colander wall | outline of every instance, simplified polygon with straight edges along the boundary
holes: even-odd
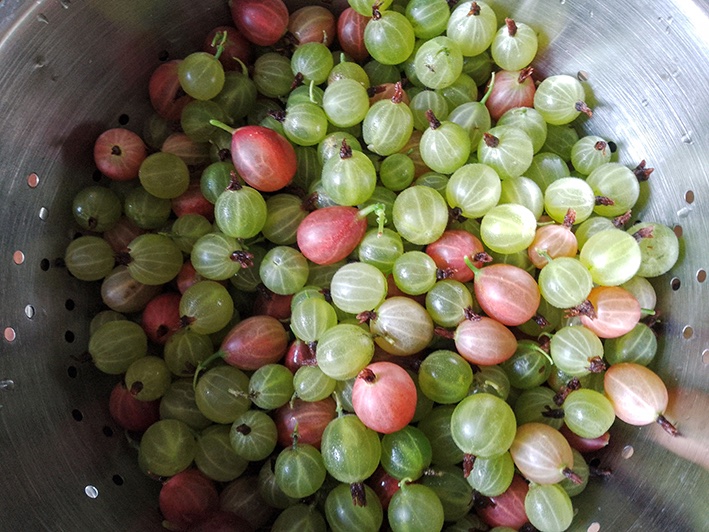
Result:
[[[105,128],[121,126],[140,132],[148,110],[146,81],[163,58],[179,58],[200,47],[204,35],[215,26],[230,22],[227,0],[123,0],[119,2],[79,0],[0,0],[0,228],[0,268],[2,283],[0,365],[0,529],[11,531],[161,530],[157,504],[159,485],[138,471],[136,453],[107,412],[108,395],[116,378],[102,375],[85,360],[90,318],[99,310],[98,285],[76,282],[57,262],[76,231],[69,211],[74,194],[94,182],[93,141]],[[501,20],[508,14],[539,29],[542,52],[535,64],[538,74],[583,74],[594,116],[579,128],[617,142],[619,162],[635,167],[643,158],[655,171],[644,188],[635,218],[664,223],[681,235],[681,257],[674,270],[653,280],[659,297],[663,334],[654,368],[671,388],[671,405],[666,417],[677,421],[683,437],[672,439],[655,426],[638,428],[616,423],[602,464],[614,470],[612,477],[595,482],[573,503],[578,512],[572,529],[618,531],[709,531],[706,503],[709,484],[709,282],[705,281],[709,263],[709,163],[709,4],[704,0],[620,0],[613,2],[566,0],[489,0]],[[336,10],[346,7],[343,1],[322,3]],[[290,2],[293,9],[309,2]]]

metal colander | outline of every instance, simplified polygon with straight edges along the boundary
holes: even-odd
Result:
[[[140,132],[148,108],[146,80],[161,60],[181,57],[198,48],[210,28],[231,21],[226,0],[70,0],[0,0],[0,166],[2,299],[0,317],[0,531],[60,530],[79,531],[161,529],[156,497],[160,486],[138,471],[136,454],[107,413],[108,394],[116,379],[101,374],[85,360],[90,318],[100,309],[96,286],[75,281],[57,262],[75,232],[70,209],[74,193],[97,180],[92,158],[93,141],[105,128],[121,126]],[[619,0],[611,3],[586,0],[490,0],[500,20],[508,14],[539,29],[543,53],[535,65],[539,74],[568,73],[585,78],[595,116],[581,126],[585,132],[598,134],[618,143],[619,161],[633,167],[644,158],[655,169],[634,215],[673,227],[681,242],[681,259],[671,272],[653,280],[661,303],[664,335],[654,367],[671,389],[670,419],[676,420],[684,436],[673,440],[656,427],[635,428],[617,422],[602,463],[615,471],[610,479],[595,482],[573,503],[578,510],[574,530],[709,531],[706,503],[709,488],[709,282],[705,282],[709,261],[708,243],[709,155],[709,4],[704,0]],[[343,0],[322,3],[342,10]],[[309,2],[290,2],[292,8]]]

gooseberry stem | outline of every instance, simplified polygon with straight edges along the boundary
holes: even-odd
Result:
[[[520,72],[518,78],[518,83],[521,84],[528,78],[532,75],[534,71],[533,67],[529,67],[523,68]]]
[[[576,484],[581,484],[583,481],[581,477],[571,469],[567,467],[568,468],[564,468],[562,472],[565,477],[569,479]]]
[[[491,148],[497,148],[499,144],[499,138],[493,135],[488,132],[483,133],[483,138],[486,145]]]
[[[599,141],[595,143],[594,148],[599,151],[604,155],[605,155],[605,150],[608,144],[604,141]]]
[[[615,204],[615,203],[611,198],[604,196],[595,196],[595,204],[601,206],[611,206]]]
[[[490,82],[486,92],[480,102],[483,105],[485,105],[490,96],[494,86],[495,80],[495,72],[492,72]]]
[[[351,158],[353,154],[353,151],[351,147],[347,142],[345,138],[343,138],[341,146],[339,153],[340,158],[343,159]]]
[[[357,376],[359,378],[370,384],[373,384],[377,378],[375,373],[370,368],[366,367],[361,370]]]
[[[542,315],[540,314],[536,314],[530,319],[533,321],[541,328],[547,327],[549,324],[548,320]]]
[[[541,257],[545,259],[548,263],[552,263],[553,259],[549,254],[547,250],[548,249],[540,248],[535,248],[535,252]]]
[[[251,433],[251,429],[252,431],[251,427],[244,423],[243,423],[234,428],[236,431],[241,434],[245,436]]]
[[[666,432],[672,436],[677,436],[681,435],[678,429],[670,422],[666,419],[664,415],[660,414],[657,419],[657,422]]]
[[[314,80],[311,80],[309,86],[309,98],[312,104],[313,103],[317,103],[314,92],[315,85]]]
[[[582,101],[578,101],[575,105],[576,110],[585,114],[590,118],[593,114],[592,110],[586,103]]]
[[[196,389],[197,382],[200,374],[208,366],[217,359],[224,358],[226,354],[223,350],[219,350],[203,361],[198,365],[193,377],[193,389]]]
[[[231,57],[241,65],[243,75],[248,75],[248,68],[244,62],[239,58],[235,56]]]
[[[230,181],[226,189],[230,191],[237,191],[243,188],[239,180],[239,176],[233,169],[230,173]]]
[[[646,238],[654,238],[654,227],[650,226],[651,227],[644,227],[635,232],[632,236],[639,242]]]
[[[242,269],[253,267],[254,263],[253,260],[254,256],[251,252],[240,250],[236,250],[231,253],[230,258],[231,261],[239,263]]]
[[[492,257],[485,252],[479,252],[481,253],[476,253],[473,259],[478,262],[488,263],[492,261]],[[477,267],[468,255],[464,255],[463,259],[466,265],[477,275],[481,272],[481,268]]]
[[[596,319],[597,315],[594,307],[591,301],[587,299],[579,305],[575,307],[568,309],[565,313],[565,317],[574,317],[584,315],[591,319]]]
[[[338,393],[334,392],[333,391],[333,395],[336,403],[336,413],[338,418],[344,416],[344,410],[343,405]]]
[[[463,459],[463,476],[467,479],[473,470],[474,464],[476,457],[475,455],[469,453],[465,453]]]
[[[364,484],[361,482],[350,483],[350,490],[354,507],[355,506],[360,506],[364,507],[367,503],[366,498],[366,493],[364,489]]]
[[[573,226],[576,220],[576,212],[574,209],[570,208],[569,207],[563,221],[563,226],[569,229]]]
[[[381,237],[383,233],[385,222],[386,224],[385,206],[381,203],[375,203],[360,209],[358,215],[363,218],[373,212],[377,215],[378,228],[378,232],[377,236]]]
[[[654,168],[646,168],[646,162],[643,158],[633,171],[635,175],[639,182],[643,182],[648,180],[651,174],[654,170]]]
[[[589,359],[589,366],[587,369],[592,373],[601,373],[607,369],[607,365],[602,359],[601,357],[597,356]]]
[[[533,349],[536,351],[540,353],[552,364],[554,363],[553,360],[548,352],[543,349],[539,346],[534,344]]]
[[[398,482],[398,485],[401,490],[402,489],[413,481],[410,477],[406,477],[402,479]]]
[[[441,337],[450,339],[454,339],[455,336],[454,331],[449,330],[443,327],[437,326],[434,329],[434,334]]]
[[[441,123],[437,118],[434,113],[432,109],[428,109],[425,114],[427,120],[431,129],[434,130],[438,129],[441,125]]]
[[[297,444],[299,436],[298,425],[298,421],[296,420],[293,430],[291,434],[292,445],[292,449],[295,449],[297,446]]]
[[[391,99],[392,103],[398,104],[402,103],[403,99],[404,92],[403,90],[402,83],[399,81],[395,83],[394,90],[394,94]]]
[[[297,72],[294,77],[294,79],[291,85],[291,90],[293,90],[303,84],[304,77],[302,73],[301,72]]]
[[[382,17],[380,9],[381,5],[382,5],[380,1],[378,1],[373,4],[372,9],[372,17],[370,17],[374,20],[378,20]]]
[[[613,218],[612,222],[615,227],[621,229],[625,226],[626,223],[630,220],[631,216],[631,210],[628,210],[627,212],[614,218]]]
[[[233,135],[236,130],[236,128],[234,128],[218,120],[214,119],[210,119],[209,122],[210,124],[223,130]]]
[[[227,30],[222,32],[217,32],[214,37],[211,43],[211,46],[218,46],[214,56],[214,58],[218,61],[225,48],[225,43],[227,39]],[[221,37],[217,45],[217,40],[222,36]]]
[[[581,388],[581,383],[577,377],[574,377],[568,381],[567,384],[562,386],[554,397],[553,401],[557,406],[561,406],[565,400],[568,395],[573,391],[577,390]]]
[[[541,415],[546,418],[557,419],[564,419],[564,410],[561,408],[557,408],[553,409],[548,405],[544,405],[544,410]]]

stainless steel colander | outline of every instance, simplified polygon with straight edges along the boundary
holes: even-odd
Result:
[[[70,211],[73,194],[93,181],[92,144],[101,130],[121,125],[140,132],[147,109],[147,78],[162,58],[179,58],[199,47],[207,31],[230,20],[226,0],[0,0],[0,262],[2,298],[0,311],[0,531],[159,530],[161,518],[157,509],[158,484],[146,478],[137,468],[136,454],[107,413],[107,397],[116,378],[104,376],[84,360],[90,319],[100,307],[96,287],[75,281],[57,263],[74,232]],[[616,0],[490,0],[500,19],[509,14],[541,31],[542,57],[534,63],[541,74],[564,73],[585,77],[595,115],[582,128],[617,142],[620,162],[634,166],[644,158],[654,170],[636,213],[638,219],[658,221],[674,228],[682,243],[680,261],[671,272],[653,280],[661,302],[664,335],[655,367],[672,391],[669,419],[676,420],[684,436],[673,440],[656,427],[635,428],[617,422],[603,464],[615,470],[611,479],[596,481],[574,503],[578,511],[574,530],[639,531],[709,531],[709,282],[705,282],[709,263],[709,52],[709,5],[706,0]],[[342,10],[343,0],[322,3]],[[289,2],[293,8],[309,2]]]

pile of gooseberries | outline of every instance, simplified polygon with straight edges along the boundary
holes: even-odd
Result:
[[[242,0],[231,3],[232,19],[206,36],[203,50],[158,65],[145,88],[153,108],[139,133],[120,126],[101,133],[94,146],[95,164],[107,181],[80,190],[71,207],[79,232],[66,248],[65,263],[70,275],[95,284],[106,307],[91,320],[88,350],[96,368],[118,378],[108,406],[113,419],[137,442],[139,468],[162,484],[159,507],[170,530],[379,530],[386,522],[392,530],[566,530],[574,519],[573,500],[590,481],[589,457],[607,445],[615,418],[636,426],[658,422],[674,436],[679,432],[665,416],[668,389],[649,367],[657,353],[652,278],[665,274],[678,261],[678,239],[670,228],[658,222],[630,223],[640,192],[652,171],[643,161],[633,169],[618,162],[611,140],[578,133],[578,116],[591,117],[582,81],[566,73],[539,79],[532,68],[538,45],[536,31],[521,21],[497,19],[494,2],[429,0],[355,0],[337,17],[323,7],[307,6],[290,14],[282,0]]]

